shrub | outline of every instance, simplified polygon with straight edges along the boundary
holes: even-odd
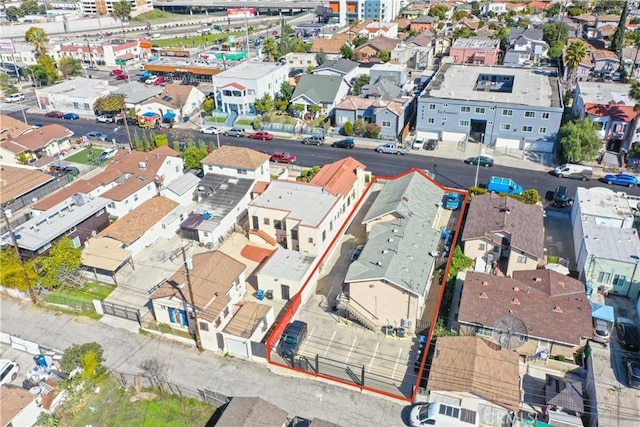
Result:
[[[154,136],[154,142],[156,147],[167,146],[169,142],[168,140],[168,136],[165,134],[158,134]]]
[[[538,203],[540,199],[540,195],[536,189],[528,189],[523,191],[523,193],[521,197],[521,201],[524,203],[534,205]]]
[[[95,342],[88,342],[90,343],[78,344],[74,344],[66,349],[60,363],[63,372],[69,373],[75,369],[83,367],[83,364],[85,356],[90,353],[94,353],[97,361],[99,363],[103,362],[103,349],[101,345]]]
[[[262,124],[261,120],[258,118],[257,118],[252,122],[252,126],[254,130],[258,130],[261,128]]]
[[[467,190],[470,196],[487,194],[488,192],[486,188],[482,188],[477,186],[471,186],[473,187],[469,187],[468,190]]]
[[[353,136],[354,129],[352,124],[350,122],[346,122],[343,127],[343,129],[345,136]]]

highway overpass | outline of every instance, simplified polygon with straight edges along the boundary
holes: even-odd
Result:
[[[311,10],[315,10],[317,6],[321,6],[325,3],[321,1],[299,1],[295,0],[285,1],[272,1],[264,0],[260,1],[250,0],[241,1],[209,0],[154,0],[153,4],[155,8],[172,12],[181,12],[186,13],[193,7],[198,7],[198,12],[200,13],[205,10],[214,11],[220,11],[235,8],[254,8],[259,11],[274,10],[290,11]]]

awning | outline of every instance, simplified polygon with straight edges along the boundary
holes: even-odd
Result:
[[[163,119],[170,120],[175,118],[176,116],[176,114],[172,112],[169,112],[164,114]]]
[[[117,59],[130,60],[134,59],[134,55],[130,53],[126,53],[128,54],[124,54],[117,57]]]
[[[82,252],[82,264],[85,266],[102,270],[114,273],[116,271],[131,258],[131,251],[120,247],[121,243],[113,239],[107,238],[101,238],[90,238],[87,243],[87,247]]]
[[[615,321],[614,310],[613,306],[602,305],[594,302],[590,302],[592,309],[592,317],[598,319],[606,321],[612,323]]]
[[[157,113],[153,112],[146,112],[141,116],[149,118],[158,117],[159,115]]]

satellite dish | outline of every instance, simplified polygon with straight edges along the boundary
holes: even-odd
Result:
[[[526,340],[521,338],[527,336],[527,328],[524,322],[515,316],[507,315],[499,318],[494,325],[492,336],[494,340],[504,348],[511,349],[515,349],[524,344]]]

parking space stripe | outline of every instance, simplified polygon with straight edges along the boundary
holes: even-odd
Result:
[[[313,327],[307,336],[299,350],[300,353],[302,353],[303,349],[310,340],[311,336],[312,336],[315,329],[315,327]]]
[[[394,367],[391,377],[394,381],[395,379],[395,375],[397,367],[400,360],[401,354],[403,350],[404,349],[400,348],[398,354]]]
[[[357,342],[358,338],[356,337],[355,337],[348,354],[346,360],[346,362],[348,362],[352,353],[353,350]]]
[[[376,347],[370,361],[369,366],[368,372],[371,372],[371,368],[372,366],[378,351],[380,344],[380,342],[379,341],[376,345]]]
[[[337,331],[334,331],[332,336],[327,346],[323,356],[325,356],[326,357],[328,353],[335,336]]]

